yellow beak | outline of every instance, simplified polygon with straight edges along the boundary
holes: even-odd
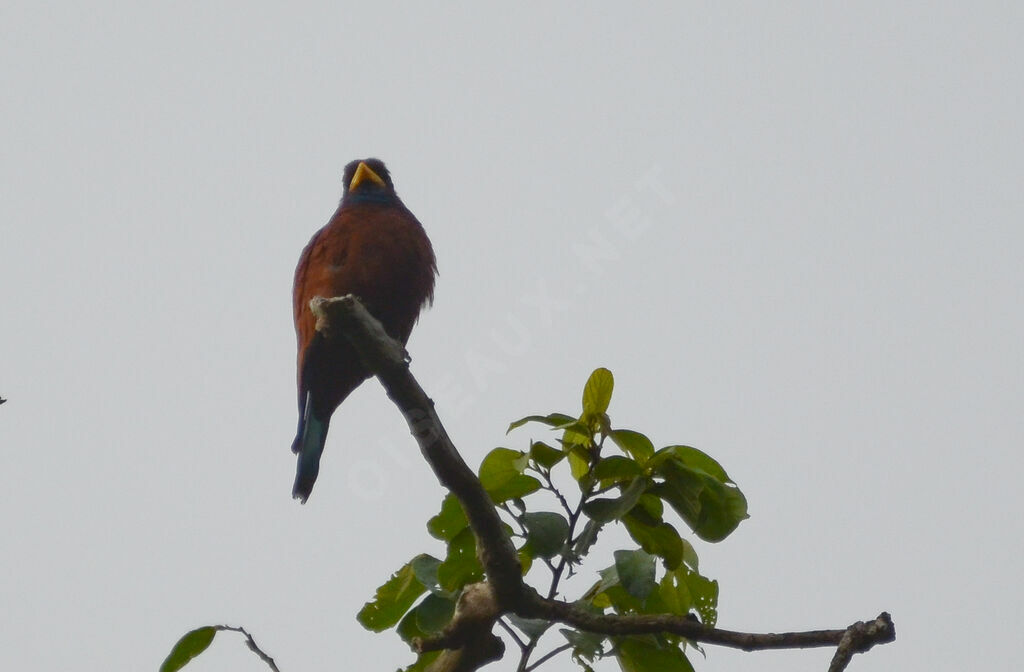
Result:
[[[348,191],[352,192],[363,182],[367,180],[375,183],[381,187],[386,187],[385,181],[364,162],[360,162],[351,180]]]

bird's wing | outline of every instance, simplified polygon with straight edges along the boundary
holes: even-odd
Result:
[[[325,234],[326,226],[317,231],[303,250],[295,271],[293,290],[293,312],[295,325],[298,332],[303,309],[308,309],[308,299],[303,299],[306,295],[306,286],[310,265],[314,255],[314,250],[320,245]]]

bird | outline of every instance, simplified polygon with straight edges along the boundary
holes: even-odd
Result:
[[[343,194],[339,206],[326,225],[315,233],[301,254],[294,276],[293,305],[297,342],[298,429],[291,449],[298,457],[292,496],[305,504],[317,478],[331,417],[340,404],[370,375],[352,346],[343,337],[329,339],[315,329],[315,320],[308,303],[318,295],[326,298],[351,294],[358,297],[370,313],[380,321],[388,334],[405,345],[422,309],[432,303],[437,269],[435,254],[423,226],[398,197],[390,173],[381,159],[369,158],[350,162],[344,169]]]

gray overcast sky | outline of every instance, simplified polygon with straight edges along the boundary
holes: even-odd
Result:
[[[317,489],[305,508],[292,501],[295,363],[289,287],[299,251],[337,206],[342,166],[353,158],[380,156],[433,240],[441,273],[435,307],[424,315],[410,342],[414,372],[434,397],[454,439],[473,466],[493,446],[525,447],[529,431],[503,436],[509,420],[533,412],[576,409],[587,373],[603,364],[617,375],[612,421],[647,432],[659,444],[690,443],[717,457],[749,496],[752,517],[718,547],[697,543],[705,573],[721,581],[720,625],[758,631],[835,627],[891,610],[900,639],[853,662],[855,670],[999,669],[1017,655],[1022,540],[1017,481],[1021,463],[1024,130],[1021,5],[1012,3],[657,3],[642,7],[587,3],[429,9],[382,3],[8,3],[0,13],[3,157],[0,186],[0,281],[5,291],[0,353],[0,514],[3,523],[0,631],[6,665],[15,670],[154,670],[183,631],[206,623],[244,624],[287,672],[395,668],[413,659],[395,635],[364,632],[353,616],[379,583],[417,551],[442,552],[422,526],[443,495],[377,382],[366,383],[335,416]],[[710,647],[698,670],[825,670],[830,651],[746,654]],[[223,636],[191,670],[265,670],[239,642]]]

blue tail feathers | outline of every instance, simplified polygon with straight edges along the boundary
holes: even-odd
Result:
[[[291,450],[298,455],[296,476],[293,488],[293,497],[305,503],[311,492],[318,475],[320,459],[324,448],[330,419],[322,420],[314,414],[311,396],[308,392],[300,418],[296,437]]]

